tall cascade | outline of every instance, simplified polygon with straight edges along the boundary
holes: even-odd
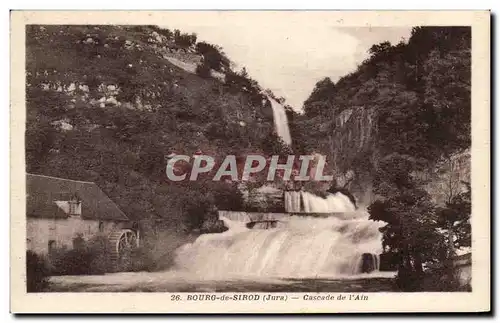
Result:
[[[231,219],[221,216],[221,218],[229,229],[223,233],[202,235],[192,243],[183,246],[177,250],[175,263],[177,270],[184,271],[205,279],[214,279],[224,277],[276,277],[287,278],[333,277],[337,278],[352,277],[367,272],[377,273],[379,264],[378,254],[382,253],[380,223],[368,220],[368,213],[357,209],[355,217],[347,219],[333,216],[324,217],[300,216],[291,215],[278,217],[279,226],[257,225],[250,229],[246,224],[248,220],[242,215]],[[354,206],[347,204],[348,198],[339,193],[326,198],[330,204],[328,209],[337,212],[348,212],[354,210]],[[323,207],[309,205],[312,210],[324,209]],[[374,268],[366,270],[367,263]],[[367,257],[372,259],[366,262]],[[314,198],[309,201],[314,203]]]
[[[289,128],[287,116],[284,107],[273,99],[269,97],[267,97],[270,102],[272,107],[275,127],[277,133],[287,145],[291,145],[292,139],[291,141],[291,136]]]

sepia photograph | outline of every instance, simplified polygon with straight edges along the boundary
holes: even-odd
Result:
[[[487,297],[485,286],[472,283],[489,271],[489,210],[473,213],[476,194],[489,194],[489,175],[474,183],[473,172],[488,171],[489,146],[473,147],[473,126],[480,129],[489,143],[489,120],[476,126],[471,111],[489,112],[488,98],[473,98],[473,49],[473,23],[436,23],[380,25],[365,23],[343,24],[341,12],[331,19],[312,19],[304,12],[260,13],[265,17],[260,25],[255,23],[257,12],[202,12],[165,12],[165,19],[142,20],[120,19],[115,23],[69,19],[26,19],[17,30],[24,50],[17,54],[24,70],[17,84],[23,106],[11,106],[22,116],[15,120],[24,146],[16,148],[19,154],[19,211],[11,216],[11,221],[22,224],[14,231],[24,236],[25,246],[16,246],[22,255],[23,294],[38,295],[121,293],[169,293],[164,302],[220,301],[222,309],[240,301],[287,302],[289,306],[314,306],[315,301],[343,300],[371,302],[372,295],[392,293],[396,295],[446,292],[447,297]],[[480,260],[481,272],[474,271],[476,253],[482,252],[476,243],[487,244]],[[486,157],[471,167],[475,153]],[[483,19],[489,30],[488,12],[480,12]],[[488,75],[478,76],[489,89]]]

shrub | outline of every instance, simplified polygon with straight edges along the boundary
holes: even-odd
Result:
[[[213,188],[213,193],[216,207],[221,210],[232,210],[239,211],[243,209],[244,201],[243,193],[241,192],[236,184],[230,184],[222,182],[220,183],[216,183]]]
[[[200,64],[196,66],[196,74],[201,77],[204,78],[209,78],[211,75],[211,69],[207,64],[203,63]]]
[[[103,274],[113,270],[113,265],[109,257],[110,253],[109,252],[110,244],[106,237],[96,236],[88,241],[84,241],[81,237],[76,236],[75,240],[82,239],[77,245],[78,247],[71,249],[64,247],[59,248],[53,251],[50,256],[51,262],[51,273],[55,275],[90,275]]]
[[[141,246],[133,250],[128,261],[119,265],[117,270],[122,271],[153,271],[164,270],[170,268],[174,265],[176,249],[185,243],[192,242],[193,237],[183,234],[179,234],[171,230],[166,230],[153,235],[150,235],[141,239]]]
[[[87,242],[87,251],[90,256],[89,272],[92,274],[103,274],[107,272],[113,271],[113,263],[109,257],[111,250],[111,246],[109,241],[106,237],[102,236],[95,236]]]
[[[208,67],[217,71],[220,71],[228,68],[230,64],[229,60],[222,51],[222,49],[210,44],[204,42],[200,42],[196,44],[196,50],[199,54],[203,55],[204,62]]]
[[[89,266],[91,259],[90,254],[84,249],[68,249],[63,247],[53,251],[50,256],[52,268],[51,273],[54,275],[86,275],[90,274],[90,266]]]
[[[78,233],[72,240],[74,249],[81,249],[85,248],[85,239],[84,239],[82,234]]]
[[[27,292],[40,292],[44,291],[48,287],[49,283],[48,279],[49,271],[44,258],[29,250],[28,250],[26,254],[26,272]]]
[[[207,219],[203,224],[200,230],[200,233],[204,234],[209,233],[220,233],[224,232],[228,230],[229,229],[225,226],[224,221],[216,219]]]
[[[411,270],[405,268],[401,268],[398,272],[398,274],[396,277],[396,284],[400,290],[408,292],[415,292],[424,290],[424,278],[423,274],[417,273]]]
[[[435,268],[425,270],[422,274],[418,274],[412,271],[406,271],[400,272],[396,278],[396,283],[400,289],[404,291],[415,292],[423,291],[428,292],[448,292],[471,291],[471,287],[470,284],[465,285],[461,284],[456,269],[453,273],[453,277],[450,279],[449,273],[447,269],[443,267],[433,267]]]
[[[197,35],[193,33],[191,34],[186,33],[182,33],[178,30],[176,29],[173,34],[174,36],[174,40],[175,44],[180,46],[183,47],[189,47],[196,43],[197,37]]]
[[[431,270],[426,271],[425,275],[422,281],[422,290],[425,291],[453,292],[464,291],[471,291],[471,288],[469,284],[463,286],[460,282],[458,270],[454,269],[452,274],[452,278],[450,278],[450,274],[446,268],[442,267],[443,268],[435,268]]]
[[[384,252],[380,254],[380,271],[397,271],[397,267],[399,262],[399,254],[394,252]]]

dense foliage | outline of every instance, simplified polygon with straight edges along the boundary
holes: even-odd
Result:
[[[370,47],[370,57],[359,66],[356,71],[343,77],[335,84],[328,77],[318,82],[304,105],[304,115],[295,117],[294,128],[302,130],[295,139],[297,144],[312,150],[328,147],[328,151],[321,150],[331,155],[345,153],[346,148],[339,147],[338,138],[343,129],[338,120],[343,112],[358,107],[375,112],[374,122],[370,126],[377,130],[374,141],[370,142],[371,148],[365,151],[362,158],[372,161],[368,166],[374,167],[377,161],[375,154],[382,156],[395,152],[434,161],[443,155],[451,154],[470,145],[470,125],[471,97],[470,90],[471,68],[471,35],[469,27],[419,27],[413,29],[412,34],[407,43],[402,42],[395,45],[386,42]],[[352,165],[353,157],[338,165],[343,171]],[[361,151],[360,147],[347,147]]]
[[[204,42],[200,42],[196,44],[196,50],[199,54],[203,55],[203,65],[204,65],[216,71],[230,71],[230,62],[220,47]]]
[[[204,208],[217,203],[221,194],[214,196],[213,191],[220,192],[227,185],[227,192],[234,192],[231,184],[209,182],[172,184],[165,177],[166,156],[172,153],[191,155],[200,150],[221,160],[227,154],[244,155],[248,152],[257,153],[272,153],[277,147],[269,144],[276,136],[273,131],[272,109],[262,103],[263,96],[257,83],[246,75],[229,70],[229,61],[218,47],[205,43],[196,43],[196,35],[184,34],[177,30],[173,32],[153,26],[49,26],[29,25],[26,32],[26,99],[27,103],[26,156],[28,172],[79,180],[94,181],[132,218],[161,217],[178,229],[199,228]],[[226,72],[227,78],[225,82],[208,77],[204,78],[189,73],[173,65],[164,57],[170,55],[181,57],[195,55],[197,50],[211,69]],[[224,207],[230,199],[226,196],[219,202]]]
[[[437,206],[426,188],[440,162],[450,160],[453,155],[468,149],[471,143],[471,31],[469,27],[418,27],[413,29],[409,40],[395,45],[385,42],[372,46],[369,51],[370,55],[354,72],[342,78],[335,83],[327,77],[317,83],[309,98],[304,102],[304,115],[293,115],[292,130],[296,149],[300,151],[317,151],[327,155],[327,159],[334,160],[335,172],[341,173],[352,170],[358,177],[365,176],[373,187],[374,199],[369,207],[370,219],[377,221],[383,221],[387,224],[382,228],[384,250],[397,255],[400,287],[409,290],[418,289],[426,266],[445,263],[448,269],[452,270],[451,260],[457,248],[470,246],[470,190],[466,191],[469,179],[449,190],[448,199],[443,206]],[[452,176],[456,170],[450,170],[446,176]]]
[[[49,272],[45,258],[40,256],[33,252],[28,250],[26,253],[26,278],[27,292],[45,292],[49,285],[48,275],[49,277]]]

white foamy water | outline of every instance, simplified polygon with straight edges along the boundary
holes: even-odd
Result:
[[[285,211],[293,213],[293,212],[318,213],[352,212],[356,211],[354,206],[347,196],[339,192],[334,194],[329,194],[324,198],[305,191],[287,191],[285,194]]]
[[[365,212],[359,212],[359,218],[345,220],[334,217],[321,218],[292,216],[285,220],[281,220],[282,224],[272,230],[247,229],[244,223],[223,218],[229,230],[221,234],[209,234],[200,236],[197,240],[178,249],[176,260],[176,270],[191,273],[196,276],[211,279],[226,277],[257,277],[300,278],[323,277],[335,278],[350,277],[361,274],[362,254],[367,253],[377,255],[381,253],[381,234],[378,230],[381,224],[367,220]]]
[[[61,286],[77,286],[82,283],[92,285],[82,289],[87,291],[136,290],[143,288],[160,291],[192,289],[198,291],[212,291],[233,286],[239,290],[257,290],[266,286],[293,285],[295,279],[317,278],[349,281],[355,279],[382,277],[395,277],[393,272],[378,272],[379,261],[378,256],[382,251],[379,227],[383,224],[368,220],[368,213],[363,210],[352,211],[354,206],[346,204],[347,197],[340,193],[330,195],[325,201],[330,201],[327,209],[333,212],[348,212],[352,215],[345,217],[333,215],[328,217],[301,216],[285,214],[246,215],[242,212],[226,212],[227,216],[220,216],[228,228],[226,232],[200,235],[194,242],[182,246],[176,250],[174,267],[167,271],[161,272],[120,273],[97,276],[72,276],[52,277],[51,281]],[[362,273],[363,254],[367,254],[375,264],[375,271],[368,273]],[[246,225],[253,217],[265,224],[248,229]],[[270,229],[265,221],[278,221],[278,225]],[[324,206],[316,206],[315,210],[325,210]],[[318,197],[314,196],[309,200],[312,204]]]
[[[301,191],[286,191],[284,195],[284,203],[285,211],[288,212],[301,212],[302,207],[301,204]]]

